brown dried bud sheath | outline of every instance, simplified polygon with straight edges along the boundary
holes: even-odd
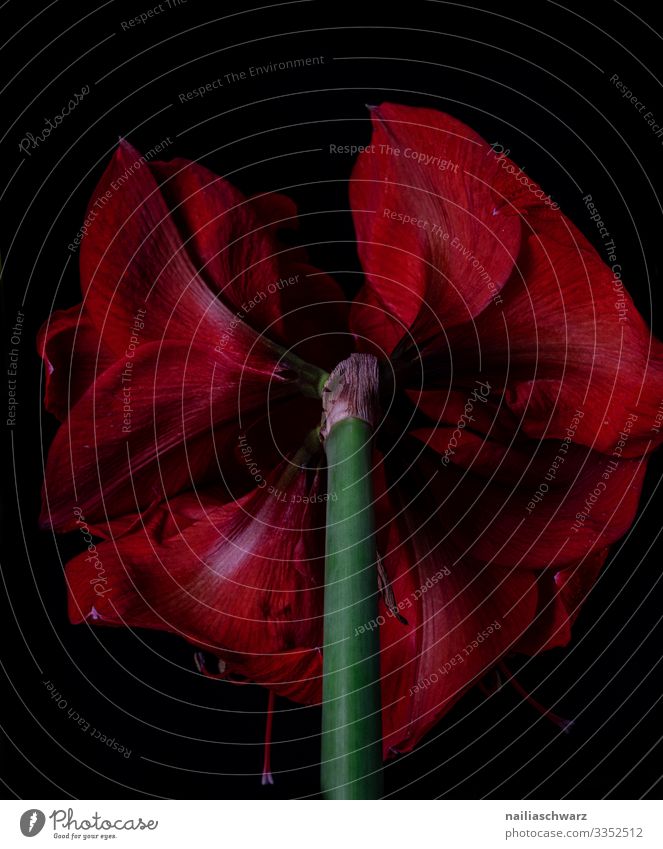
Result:
[[[371,428],[375,427],[379,409],[378,389],[379,385],[379,371],[377,358],[370,354],[355,353],[337,365],[331,373],[323,389],[322,399],[323,413],[321,425],[321,440],[325,440],[334,425],[345,419],[354,418],[367,422]]]

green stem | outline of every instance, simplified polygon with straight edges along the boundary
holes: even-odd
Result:
[[[332,423],[325,443],[328,468],[328,484],[324,627],[321,782],[324,795],[329,799],[376,799],[382,796],[382,755],[378,617],[377,594],[378,586],[371,478],[371,426],[367,421],[351,416]]]
[[[265,341],[287,366],[296,372],[298,386],[303,395],[307,397],[320,398],[325,384],[329,378],[329,374],[320,368],[303,360],[292,351],[270,341]]]

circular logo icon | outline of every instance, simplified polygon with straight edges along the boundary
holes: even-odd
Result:
[[[21,816],[20,823],[20,829],[22,834],[27,837],[31,837],[35,836],[41,831],[45,824],[46,820],[45,814],[41,810],[35,809],[29,809]]]

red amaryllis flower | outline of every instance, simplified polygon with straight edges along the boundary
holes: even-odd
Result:
[[[571,625],[613,542],[624,534],[634,518],[663,388],[663,356],[629,297],[589,243],[539,187],[467,126],[438,112],[386,104],[373,110],[373,142],[356,164],[349,189],[366,285],[350,306],[334,281],[309,265],[303,251],[279,242],[279,229],[294,227],[295,209],[280,195],[245,199],[229,183],[190,161],[147,162],[123,142],[95,192],[81,249],[83,304],[50,317],[39,340],[47,369],[46,407],[64,420],[48,456],[42,522],[60,532],[85,527],[102,540],[67,564],[71,620],[174,631],[219,659],[219,675],[253,681],[300,702],[320,700],[326,481],[319,436],[319,389],[326,373],[354,350],[376,354],[381,364],[382,417],[375,431],[373,468],[378,549],[384,574],[380,618],[384,752],[409,750],[472,684],[510,652],[530,654],[569,642]]]

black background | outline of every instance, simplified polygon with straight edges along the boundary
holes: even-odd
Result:
[[[302,236],[317,266],[336,274],[352,294],[359,279],[346,186],[353,160],[329,153],[329,144],[362,144],[371,137],[365,104],[386,100],[447,110],[511,152],[511,157],[542,185],[599,248],[598,235],[581,198],[590,192],[615,238],[625,280],[639,310],[662,337],[661,244],[663,218],[656,193],[663,143],[609,80],[616,72],[663,122],[660,83],[662,42],[650,3],[573,3],[572,10],[544,0],[524,6],[476,0],[479,5],[411,0],[394,4],[295,2],[250,11],[238,4],[180,3],[126,32],[120,23],[156,5],[153,1],[88,5],[57,0],[41,13],[39,4],[10,1],[0,10],[2,49],[3,216],[0,232],[5,310],[10,328],[19,308],[26,314],[19,363],[20,406],[16,428],[5,428],[7,493],[1,567],[9,600],[3,610],[2,774],[6,795],[31,798],[220,797],[294,797],[318,792],[319,711],[277,699],[273,761],[276,785],[260,785],[266,691],[212,681],[195,672],[192,649],[174,636],[68,625],[62,566],[81,541],[54,538],[36,529],[43,456],[57,425],[41,408],[40,365],[33,336],[53,307],[67,307],[79,301],[77,259],[66,250],[82,223],[85,206],[120,135],[144,151],[171,136],[167,155],[198,159],[248,193],[280,190],[300,204]],[[663,462],[656,456],[650,464],[637,525],[612,555],[577,624],[573,646],[532,660],[515,658],[510,665],[540,701],[577,720],[572,734],[562,735],[508,688],[487,699],[476,690],[467,695],[412,754],[388,763],[386,792],[398,797],[582,798],[656,796],[661,767],[661,585],[660,502],[655,499]],[[177,95],[252,65],[323,55],[325,63],[237,82],[182,104]],[[85,84],[91,93],[30,157],[18,150],[20,138],[39,129]],[[69,707],[133,752],[128,760],[85,734],[66,716]],[[68,707],[59,709],[42,682],[51,680]]]

